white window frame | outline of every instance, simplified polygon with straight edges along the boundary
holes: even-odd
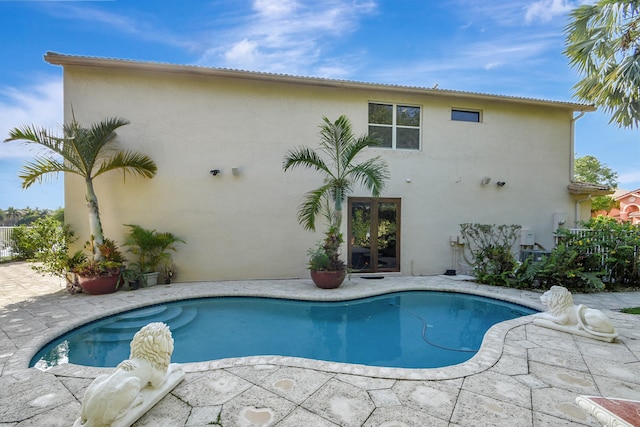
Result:
[[[406,103],[396,103],[384,101],[375,101],[369,100],[367,106],[367,120],[368,126],[376,126],[390,128],[392,129],[391,136],[392,134],[392,143],[391,147],[383,146],[376,146],[375,148],[391,150],[421,151],[422,146],[422,139],[423,107],[422,105],[418,105]],[[392,106],[392,124],[381,124],[369,122],[369,104],[375,104]],[[419,118],[420,124],[417,126],[397,125],[397,111],[399,106],[402,107],[410,107],[419,109]],[[397,129],[418,129],[418,148],[397,148]]]

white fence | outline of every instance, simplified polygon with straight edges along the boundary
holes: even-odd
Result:
[[[13,258],[13,253],[11,245],[11,238],[13,231],[16,227],[0,226],[0,260],[10,259]]]

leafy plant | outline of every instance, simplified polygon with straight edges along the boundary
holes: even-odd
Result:
[[[137,257],[137,261],[133,264],[142,273],[155,272],[161,262],[166,262],[170,260],[172,254],[168,251],[177,251],[176,243],[185,243],[184,240],[168,232],[158,232],[155,230],[150,230],[134,224],[124,224],[131,229],[125,238],[124,245],[128,247],[128,251]]]
[[[506,286],[510,285],[510,278],[517,267],[517,263],[512,253],[512,248],[519,236],[521,225],[496,225],[464,223],[460,225],[461,233],[468,243],[466,246],[472,255],[474,262],[474,272],[479,282],[485,284]]]
[[[86,260],[74,268],[73,272],[80,276],[89,277],[111,276],[118,275],[119,277],[117,287],[123,284],[122,272],[125,265],[125,260],[121,252],[113,240],[105,238],[103,243],[98,243],[91,235],[91,239],[85,243],[84,249],[90,254],[90,258],[86,258]],[[95,254],[99,253],[102,255],[99,259]]]
[[[12,235],[12,246],[20,258],[32,262],[32,269],[43,275],[50,275],[64,278],[67,271],[80,261],[81,252],[71,257],[67,255],[69,245],[76,240],[70,226],[63,224],[52,216],[48,216],[35,220],[29,227],[20,226],[15,229]]]

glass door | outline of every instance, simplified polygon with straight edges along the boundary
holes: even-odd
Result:
[[[369,272],[400,271],[400,247],[399,243],[400,229],[400,199],[378,198],[349,198],[348,237],[348,263],[354,272]]]

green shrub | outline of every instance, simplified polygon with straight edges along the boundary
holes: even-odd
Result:
[[[514,286],[512,277],[517,265],[511,249],[519,237],[521,226],[517,225],[494,225],[465,223],[460,225],[461,233],[467,242],[466,246],[472,255],[474,263],[474,272],[479,282],[485,284],[501,286]]]
[[[49,216],[34,221],[29,227],[20,226],[13,230],[12,243],[19,259],[33,262],[32,268],[42,274],[49,274],[63,278],[72,259],[67,256],[69,244],[76,240],[70,227],[62,223],[53,217]]]

